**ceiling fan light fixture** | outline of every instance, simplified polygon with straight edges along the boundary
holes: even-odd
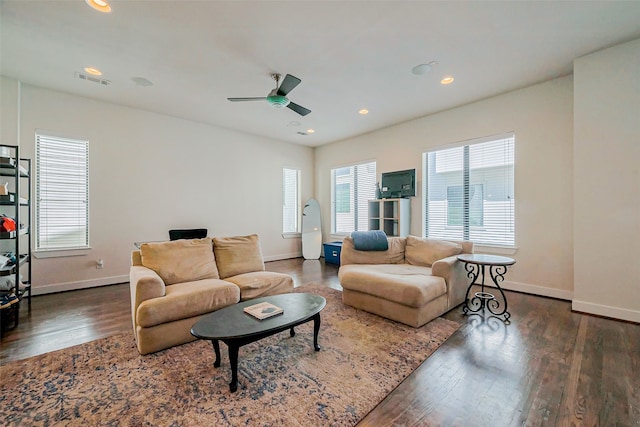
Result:
[[[271,107],[279,109],[285,107],[290,103],[289,99],[285,96],[279,95],[271,95],[266,98],[267,102]]]

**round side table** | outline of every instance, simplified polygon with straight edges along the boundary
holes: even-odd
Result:
[[[515,260],[509,257],[479,254],[462,254],[457,257],[458,260],[465,263],[465,267],[467,274],[471,281],[467,290],[463,310],[464,314],[475,313],[487,308],[491,314],[498,316],[504,316],[505,321],[509,320],[510,314],[507,310],[507,299],[500,285],[503,280],[509,266],[514,264]],[[489,274],[495,286],[500,293],[504,302],[503,308],[500,301],[496,299],[494,294],[485,290],[485,269],[488,265]],[[481,273],[481,290],[472,294],[472,286],[478,284],[477,280]]]

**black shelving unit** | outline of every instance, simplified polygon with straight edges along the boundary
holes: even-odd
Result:
[[[18,302],[0,310],[0,334],[17,326],[19,322],[19,311],[23,301],[27,300],[29,311],[31,307],[31,280],[32,276],[31,261],[31,246],[30,229],[32,221],[30,204],[31,200],[31,160],[20,157],[18,146],[0,144],[0,184],[8,183],[8,194],[0,194],[0,213],[13,218],[16,223],[16,231],[0,232],[0,254],[12,253],[16,259],[12,264],[0,267],[0,277],[4,279],[7,275],[13,278],[13,286],[9,289],[0,288],[0,294],[5,295],[15,294]]]

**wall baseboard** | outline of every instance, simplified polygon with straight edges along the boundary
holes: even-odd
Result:
[[[583,301],[573,300],[572,305],[572,310],[575,311],[589,314],[601,316],[615,319],[628,321],[636,323],[640,323],[640,311],[624,309],[624,308],[615,307]]]
[[[59,292],[84,289],[128,282],[130,277],[126,275],[121,276],[114,276],[88,280],[55,284],[33,287],[32,292],[33,296]]]
[[[516,291],[535,295],[548,297],[570,301],[573,299],[573,291],[564,290],[517,282],[509,281],[505,281],[500,285],[503,289]]]
[[[302,257],[302,256],[301,252],[294,252],[296,253],[281,254],[266,256],[264,256],[264,260],[265,262],[282,260],[287,259],[298,258]]]

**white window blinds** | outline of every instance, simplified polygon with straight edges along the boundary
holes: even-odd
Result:
[[[300,202],[299,179],[300,171],[295,169],[283,168],[283,233],[296,233],[300,231],[299,226],[299,212]]]
[[[368,229],[368,200],[375,199],[376,179],[376,162],[370,162],[338,168],[331,171],[332,181],[332,233],[349,233],[353,231],[363,231]]]
[[[36,133],[36,250],[47,250],[85,248],[89,247],[88,222],[88,141],[72,139]]]
[[[469,240],[482,245],[511,247],[515,246],[515,229],[514,160],[515,138],[513,134],[472,141],[465,145],[452,148],[424,153],[423,157],[424,167],[424,237],[461,240]]]

